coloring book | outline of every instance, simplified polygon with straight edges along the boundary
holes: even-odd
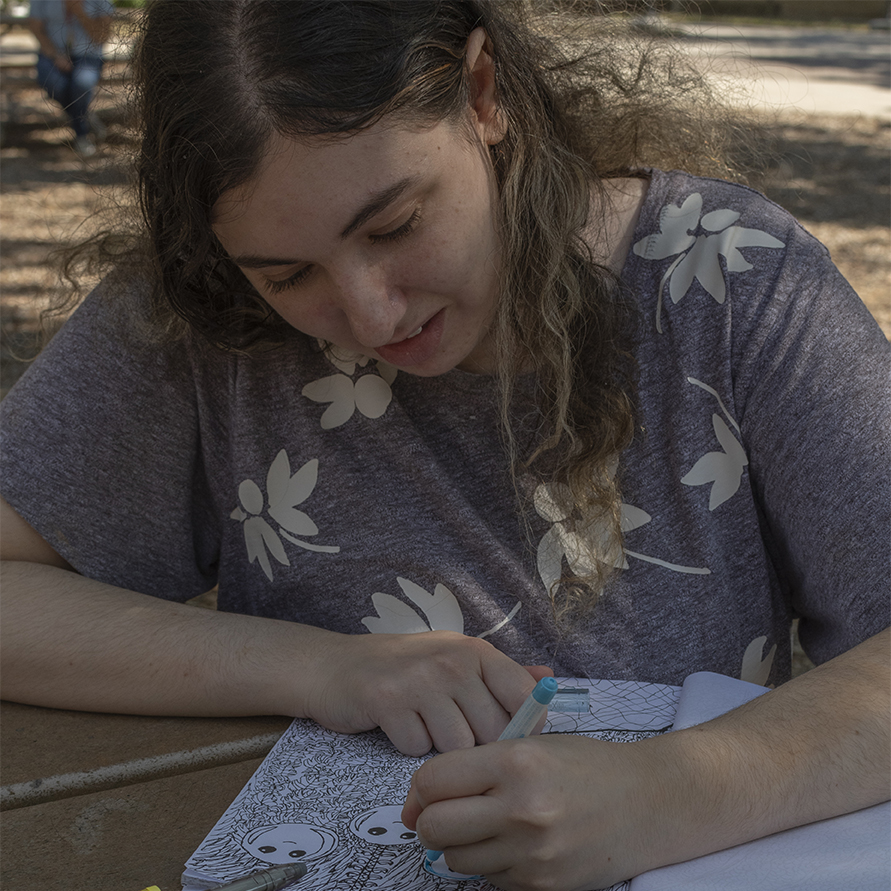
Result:
[[[400,754],[381,731],[350,735],[331,732],[310,721],[296,719],[185,866],[184,891],[197,891],[276,864],[298,860],[307,863],[308,873],[295,887],[302,891],[488,891],[494,887],[482,878],[466,881],[436,877],[424,872],[424,847],[399,819],[414,771],[431,755],[415,758]],[[561,685],[588,688],[588,710],[578,713],[550,713],[544,732],[582,734],[609,741],[636,741],[668,730],[674,718],[680,687],[623,682],[558,679]]]
[[[183,877],[184,891],[200,891],[281,862],[304,861],[309,871],[293,888],[297,891],[495,891],[485,879],[439,878],[424,871],[424,847],[399,819],[414,771],[430,756],[415,758],[399,754],[381,731],[344,736],[309,721],[295,720],[188,862]],[[664,867],[613,887],[610,891],[828,891],[887,891],[891,884],[891,801],[857,812],[797,828],[687,862]],[[560,684],[589,690],[586,710],[550,714],[543,732],[581,734],[608,741],[629,742],[702,723],[769,691],[765,688],[705,671],[686,678],[683,687],[597,680],[558,679]]]

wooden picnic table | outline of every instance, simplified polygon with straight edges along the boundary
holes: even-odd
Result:
[[[0,886],[5,891],[32,891],[36,888],[76,891],[138,891],[154,883],[163,891],[181,891],[180,877],[185,862],[244,785],[291,720],[285,717],[214,719],[168,718],[84,713],[1,702],[0,707],[0,840],[3,855],[0,864]]]

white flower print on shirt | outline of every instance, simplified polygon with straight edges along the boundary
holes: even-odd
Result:
[[[537,566],[540,577],[547,591],[551,592],[563,576],[562,565],[564,558],[574,574],[584,576],[592,572],[591,560],[581,536],[572,530],[568,524],[569,516],[559,505],[560,501],[555,495],[566,494],[563,485],[542,483],[536,488],[533,500],[535,508],[541,517],[553,524],[539,544],[537,551]],[[710,569],[676,564],[631,550],[626,547],[622,548],[611,542],[608,529],[604,526],[595,528],[593,534],[599,538],[597,552],[600,556],[601,561],[616,568],[629,569],[628,557],[655,564],[672,571],[688,574],[710,574]],[[622,503],[620,507],[620,520],[622,532],[628,533],[650,522],[652,518],[646,511],[629,504]]]
[[[761,686],[765,686],[769,677],[777,648],[775,643],[762,659],[764,647],[767,641],[767,636],[760,636],[752,641],[747,647],[743,657],[740,675],[741,680]]]
[[[694,192],[686,198],[681,206],[666,205],[660,213],[660,233],[647,236],[633,245],[633,253],[648,260],[659,260],[678,255],[660,280],[656,316],[657,332],[662,333],[661,319],[663,290],[668,280],[670,298],[675,305],[686,295],[694,279],[698,279],[705,290],[721,305],[726,299],[726,285],[719,258],[724,255],[727,273],[748,271],[753,268],[740,251],[741,248],[758,246],[777,249],[785,244],[765,231],[732,225],[740,218],[740,213],[728,208],[715,210],[700,216],[702,209],[702,195]],[[699,228],[706,231],[697,235],[692,234]]]
[[[282,542],[282,538],[307,550],[328,553],[339,553],[339,546],[316,545],[293,536],[315,536],[319,529],[309,516],[295,507],[310,496],[317,482],[318,459],[307,461],[292,477],[287,452],[283,448],[273,461],[267,474],[266,485],[269,517],[279,525],[277,532],[261,515],[264,509],[264,496],[259,486],[251,479],[244,480],[238,487],[238,495],[241,506],[232,511],[229,518],[242,522],[249,563],[258,562],[269,580],[273,580],[270,553],[281,565],[291,565]]]
[[[392,384],[397,374],[397,368],[375,359],[377,374],[363,374],[355,382],[352,378],[358,367],[366,367],[371,359],[363,355],[339,350],[335,347],[327,347],[326,352],[327,359],[341,372],[309,383],[303,388],[302,395],[316,402],[331,404],[321,416],[321,427],[326,430],[341,426],[351,418],[357,408],[361,414],[370,419],[377,419],[384,414],[392,399]]]
[[[433,595],[409,579],[397,577],[397,582],[405,595],[421,612],[424,618],[413,608],[398,598],[382,592],[372,593],[372,602],[377,612],[377,616],[363,618],[362,622],[371,633],[416,633],[439,630],[448,630],[464,634],[464,619],[458,600],[448,587],[440,583],[435,586]],[[479,639],[484,638],[495,632],[512,620],[522,607],[519,600],[512,610],[492,628],[478,635]]]
[[[362,618],[362,623],[373,633],[415,633],[436,630],[446,630],[464,633],[464,620],[459,604],[453,593],[444,584],[437,584],[432,595],[419,585],[404,578],[397,577],[397,582],[405,595],[423,614],[427,622],[410,606],[392,595],[380,592],[372,593],[372,602],[379,616]]]
[[[719,506],[731,498],[739,489],[744,469],[748,464],[747,456],[742,446],[723,419],[714,412],[712,418],[714,432],[723,450],[709,452],[699,459],[685,476],[680,479],[682,484],[695,486],[712,483],[709,501],[709,510],[713,511]],[[717,392],[712,388],[691,377],[687,377],[688,382],[700,387],[713,395],[717,400],[721,409],[735,429],[739,431],[739,426],[724,405]]]

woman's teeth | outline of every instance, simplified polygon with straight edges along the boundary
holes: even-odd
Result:
[[[421,333],[423,329],[423,326],[420,326],[420,327],[406,338],[406,340],[414,337]]]

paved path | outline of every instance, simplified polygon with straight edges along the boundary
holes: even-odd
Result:
[[[804,113],[861,114],[891,121],[891,30],[820,29],[811,27],[735,26],[713,23],[681,27],[680,43],[710,69],[729,92],[741,102],[780,111],[798,109]],[[37,42],[27,30],[16,29],[0,37],[0,63],[27,62],[33,55]],[[127,57],[128,47],[108,45],[105,52],[113,58]]]
[[[803,113],[860,114],[891,121],[891,30],[858,30],[759,26],[734,26],[712,23],[685,27],[680,42],[690,53],[700,58],[737,101],[779,111],[799,110]]]

